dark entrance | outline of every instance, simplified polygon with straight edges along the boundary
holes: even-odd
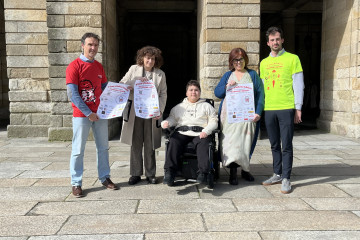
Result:
[[[303,123],[294,126],[298,129],[303,129],[316,128],[316,120],[319,116],[320,112],[320,76],[321,48],[322,16],[321,9],[312,9],[312,12],[301,11],[295,16],[294,35],[294,46],[290,47],[295,50],[291,51],[298,55],[300,59],[303,68],[305,88],[304,93],[304,100],[302,110],[302,117]],[[263,4],[263,10],[261,16],[261,43],[260,58],[261,60],[268,56],[270,52],[270,50],[266,43],[265,34],[267,29],[271,26],[280,26],[284,31],[284,35],[286,35],[284,28],[284,21],[282,11],[286,10],[286,4],[284,4],[283,9],[276,9],[276,11],[267,8],[267,4]],[[284,47],[286,51],[289,47],[289,43],[285,37]],[[284,2],[292,3],[297,1],[286,1]],[[265,1],[265,3],[270,3],[273,1]],[[309,3],[312,1],[307,1],[305,2]]]
[[[164,64],[161,69],[165,72],[167,79],[167,93],[168,97],[165,112],[165,116],[170,112],[171,108],[181,101],[185,96],[185,86],[187,82],[192,79],[196,79],[197,59],[197,47],[196,34],[197,30],[196,15],[194,12],[127,12],[124,17],[124,29],[123,40],[123,47],[119,50],[123,52],[123,60],[121,64],[120,71],[122,77],[131,65],[135,63],[135,59],[136,51],[142,47],[147,45],[151,45],[157,47],[162,50],[164,60]]]

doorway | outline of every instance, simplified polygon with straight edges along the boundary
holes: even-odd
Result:
[[[126,12],[123,19],[123,32],[120,46],[124,46],[119,50],[123,52],[119,55],[124,57],[120,61],[121,66],[119,67],[121,76],[125,74],[131,65],[135,64],[135,58],[137,50],[147,45],[155,46],[161,50],[164,60],[164,65],[160,68],[166,73],[167,85],[167,102],[164,114],[164,118],[168,115],[172,107],[181,102],[185,95],[185,87],[187,82],[192,79],[196,79],[197,75],[197,41],[196,37],[197,29],[197,20],[195,11],[189,12],[145,12],[138,11],[134,12]]]

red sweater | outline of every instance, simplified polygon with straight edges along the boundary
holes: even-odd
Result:
[[[90,109],[91,111],[96,113],[100,102],[100,96],[102,92],[101,84],[107,82],[105,72],[101,64],[95,60],[95,61],[91,63],[82,61],[79,57],[77,59],[70,63],[66,70],[66,84],[74,84],[78,85],[79,94],[85,103]],[[86,117],[76,106],[72,103],[74,117]]]

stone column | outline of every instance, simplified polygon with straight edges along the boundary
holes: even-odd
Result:
[[[67,97],[65,75],[65,70],[69,63],[81,55],[81,38],[84,33],[88,32],[92,32],[99,35],[102,40],[103,35],[102,26],[102,4],[101,0],[93,1],[87,1],[75,0],[70,2],[65,0],[63,1],[55,1],[47,0],[47,20],[49,44],[48,43],[49,59],[50,93],[51,101],[51,110],[49,134],[49,140],[71,140],[72,136],[72,109]],[[97,61],[102,62],[102,50],[103,42],[100,42],[99,52],[96,57]]]
[[[258,71],[259,57],[260,25],[260,0],[244,1],[240,0],[228,1],[208,0],[198,1],[199,54],[199,79],[201,83],[202,91],[202,97],[214,98],[214,89],[220,80],[221,76],[228,70],[228,55],[231,50],[236,47],[241,47],[246,51],[249,57],[249,67]]]
[[[344,135],[350,137],[360,138],[360,73],[359,68],[360,64],[359,53],[360,46],[359,37],[360,32],[359,21],[359,12],[360,2],[357,0],[352,4],[345,4],[339,1],[323,1],[323,8],[322,43],[321,70],[321,98],[320,105],[321,113],[317,122],[319,128],[338,134]]]
[[[5,18],[7,67],[7,72],[9,80],[10,124],[7,129],[8,137],[47,137],[50,118],[51,105],[49,99],[48,59],[47,43],[46,4],[45,0],[22,1],[14,0],[4,0]]]

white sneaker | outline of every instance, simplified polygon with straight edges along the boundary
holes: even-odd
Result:
[[[274,173],[273,176],[261,183],[266,186],[269,185],[277,184],[281,182],[282,181],[282,177],[281,176]]]
[[[285,178],[282,180],[281,193],[286,194],[290,193],[291,191],[291,184],[289,179]]]

